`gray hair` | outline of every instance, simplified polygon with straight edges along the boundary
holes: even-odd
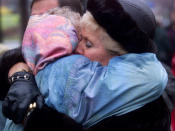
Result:
[[[79,24],[80,26],[79,22],[80,24],[80,14],[76,12],[71,10],[69,6],[65,6],[63,7],[59,7],[51,9],[46,13],[50,15],[51,14],[62,16],[70,20],[73,25],[74,25],[78,32],[79,28],[80,30]]]

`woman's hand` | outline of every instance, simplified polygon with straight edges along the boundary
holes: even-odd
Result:
[[[43,106],[44,100],[37,86],[35,81],[34,76],[32,73],[26,71],[30,71],[28,67],[25,63],[17,63],[10,69],[9,74],[9,78],[11,85],[6,97],[5,98],[2,107],[2,111],[4,115],[8,118],[12,120],[16,123],[22,123],[24,120],[27,114],[29,109],[29,105],[34,102],[36,102],[36,108],[40,109]]]
[[[30,70],[26,63],[20,62],[16,64],[11,67],[8,74],[8,77],[11,77],[14,73],[22,71],[30,72]]]

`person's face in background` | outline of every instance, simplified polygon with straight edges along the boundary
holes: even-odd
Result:
[[[59,6],[58,0],[34,0],[32,7],[31,15],[38,15],[46,12],[50,9],[55,8]]]

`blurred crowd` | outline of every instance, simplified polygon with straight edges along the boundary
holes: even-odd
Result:
[[[155,45],[156,43],[157,51],[157,55],[159,59],[164,65],[167,70],[167,72],[169,76],[169,83],[167,86],[166,93],[168,94],[164,94],[164,97],[167,101],[169,107],[172,112],[171,115],[172,119],[171,123],[172,127],[172,131],[175,131],[175,110],[174,106],[175,100],[175,79],[174,80],[175,72],[175,10],[172,10],[170,13],[170,23],[168,26],[164,26],[163,22],[159,19],[156,19],[157,23],[157,27],[155,32],[154,41]]]
[[[174,65],[175,67],[174,63],[175,64],[173,60],[174,55],[175,51],[175,10],[172,10],[171,14],[170,15],[170,22],[169,26],[165,27],[161,22],[162,21],[157,20],[157,28],[156,28],[154,41],[157,47],[157,54],[159,59],[171,68],[174,74],[175,74]]]

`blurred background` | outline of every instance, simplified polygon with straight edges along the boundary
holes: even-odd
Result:
[[[30,5],[32,0],[0,0],[0,47],[2,47],[3,49],[4,46],[10,48],[10,49],[13,48],[18,47],[21,43],[22,38],[24,30],[25,30],[26,24],[27,23],[30,12]]]
[[[30,7],[32,0],[0,0],[0,45],[6,45],[10,48],[13,48],[20,45],[22,38],[30,12]],[[175,21],[175,0],[141,0],[145,2],[146,2],[156,15],[156,19],[161,25],[162,26],[166,28],[167,27],[173,22],[171,21]]]
[[[6,45],[10,48],[13,48],[20,45],[21,43],[22,38],[30,12],[30,7],[32,0],[0,0],[0,45]],[[167,27],[173,22],[171,21],[175,21],[175,0],[141,0],[145,2],[146,2],[156,15],[156,19],[161,25],[162,26],[166,28]]]

